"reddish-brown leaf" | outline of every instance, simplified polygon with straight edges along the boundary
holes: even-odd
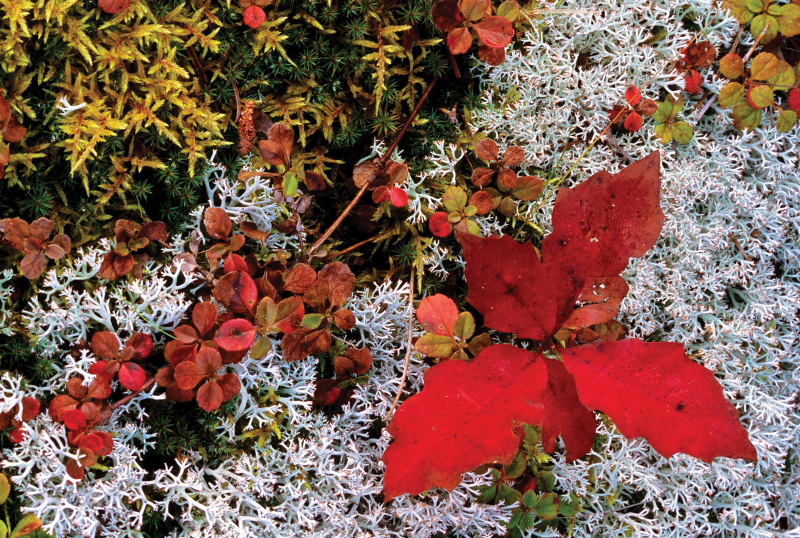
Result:
[[[657,342],[646,343],[636,338],[617,342],[586,345],[561,351],[564,365],[574,377],[580,399],[588,408],[600,410],[611,418],[621,433],[629,438],[644,437],[658,453],[667,458],[679,452],[691,455],[709,463],[716,457],[725,457],[757,460],[756,451],[739,421],[739,414],[735,407],[724,398],[723,391],[712,372],[693,362],[686,356],[681,343]]]
[[[195,363],[200,373],[206,376],[208,376],[216,372],[222,367],[222,360],[220,354],[216,349],[209,347],[202,347],[198,353]]]
[[[335,262],[325,266],[318,274],[318,280],[326,283],[327,287],[327,295],[330,302],[331,306],[340,306],[349,298],[352,293],[355,277],[347,265],[340,262]]]
[[[119,380],[123,387],[131,391],[137,391],[141,389],[146,380],[146,373],[142,367],[135,363],[131,362],[125,362],[120,368],[118,374]]]
[[[341,378],[348,377],[351,375],[360,375],[366,373],[372,365],[373,358],[369,349],[365,347],[361,349],[350,346],[344,356],[337,356],[334,360],[334,369],[337,376]]]
[[[486,46],[481,43],[478,47],[478,58],[490,65],[495,66],[501,65],[505,59],[505,48],[495,48]]]
[[[112,265],[114,273],[118,276],[122,276],[127,274],[133,269],[134,263],[134,259],[132,255],[127,255],[123,256],[117,255],[113,258]]]
[[[40,411],[41,405],[40,401],[34,398],[28,397],[23,397],[21,402],[22,406],[22,415],[21,417],[23,422],[30,421],[38,415]]]
[[[563,326],[570,329],[576,330],[598,324],[604,323],[612,319],[617,315],[619,305],[629,291],[628,283],[620,276],[600,277],[586,281],[579,297],[578,301],[585,303],[590,303],[574,310],[569,319],[564,322]]]
[[[174,377],[176,385],[181,389],[186,390],[190,390],[192,389],[205,378],[205,374],[202,373],[194,362],[188,361],[183,361],[174,368]]]
[[[435,27],[444,32],[449,32],[458,26],[464,19],[460,12],[456,0],[441,0],[434,5],[431,14]]]
[[[66,427],[71,430],[82,430],[86,428],[88,424],[86,416],[83,412],[77,409],[72,409],[63,412],[61,416]]]
[[[98,5],[103,12],[110,14],[115,14],[127,9],[130,3],[130,0],[99,0]]]
[[[503,189],[507,191],[511,190],[515,188],[517,184],[517,176],[516,172],[508,168],[504,168],[499,171],[497,181],[499,186]]]
[[[146,238],[151,241],[168,241],[168,235],[166,225],[160,221],[151,221],[144,224],[140,229],[138,233],[138,238]]]
[[[345,330],[349,330],[353,328],[356,324],[356,320],[353,314],[350,310],[344,309],[340,309],[333,313],[334,322],[339,329]]]
[[[301,294],[306,292],[316,283],[317,279],[316,271],[308,265],[303,263],[296,263],[285,277],[283,289],[290,292]]]
[[[124,219],[118,219],[115,223],[115,237],[118,243],[126,243],[136,236],[137,225],[131,221]]]
[[[53,221],[44,217],[42,217],[30,223],[30,233],[33,238],[42,242],[46,241],[52,232],[54,225]]]
[[[46,267],[46,259],[43,253],[39,252],[33,252],[26,255],[22,260],[20,264],[20,269],[25,277],[32,280],[40,276]]]
[[[502,344],[486,348],[472,361],[446,361],[426,370],[424,389],[401,405],[386,429],[395,439],[383,455],[385,470],[383,494],[386,502],[404,493],[414,495],[435,486],[452,490],[460,483],[462,474],[486,463],[509,464],[515,455],[522,436],[520,424],[542,425],[544,408],[540,398],[547,381],[546,369],[540,357],[519,348]]]
[[[193,361],[196,355],[196,345],[192,344],[187,345],[176,339],[167,343],[164,349],[164,355],[167,360],[173,367],[184,361]]]
[[[453,30],[448,33],[447,41],[447,45],[453,55],[457,55],[462,54],[468,51],[472,44],[472,37],[468,28],[461,27]]]
[[[453,224],[448,219],[448,213],[444,212],[436,212],[429,220],[429,229],[436,237],[447,237],[453,231]]]
[[[48,407],[48,414],[56,421],[62,421],[64,413],[69,410],[77,408],[78,401],[67,395],[57,395],[50,403]]]
[[[542,400],[545,408],[544,421],[542,432],[542,442],[544,450],[550,453],[555,452],[555,442],[557,435],[561,436],[566,448],[566,458],[568,462],[572,462],[589,452],[594,442],[596,427],[596,420],[593,412],[587,409],[579,399],[574,379],[561,362],[551,359],[543,358],[548,378],[547,385],[542,393]]]
[[[195,305],[192,312],[192,322],[197,329],[200,336],[203,337],[207,336],[216,323],[217,317],[217,310],[216,306],[209,302],[202,302]]]
[[[540,340],[554,333],[571,314],[573,305],[578,295],[578,283],[557,265],[550,263],[542,263],[532,245],[518,243],[509,236],[482,238],[465,234],[460,238],[466,263],[465,275],[469,288],[468,301],[483,314],[485,325],[498,330],[515,333],[518,337]]]
[[[483,187],[491,182],[495,172],[488,168],[475,168],[471,175],[471,180],[473,184],[479,187]]]
[[[479,191],[470,196],[469,205],[470,205],[476,208],[476,213],[480,215],[486,214],[492,210],[492,197],[487,191]]]
[[[243,258],[237,254],[231,252],[227,257],[224,263],[223,268],[224,273],[228,273],[236,271],[244,272],[248,272],[249,269],[247,264]]]
[[[139,361],[144,359],[152,353],[153,343],[151,338],[149,335],[141,333],[135,333],[130,336],[126,342],[125,347],[130,348],[133,353],[130,360]]]
[[[69,457],[65,462],[65,466],[67,474],[72,478],[76,480],[81,480],[84,475],[84,468],[75,460]]]
[[[654,245],[660,233],[664,218],[659,205],[660,181],[659,169],[660,163],[659,152],[655,151],[648,156],[630,165],[614,176],[602,170],[574,188],[560,188],[552,214],[553,231],[543,241],[542,251],[544,259],[550,262],[556,261],[582,279],[594,276],[616,276],[626,269],[629,258],[642,256]]]
[[[223,391],[217,382],[213,381],[206,381],[198,390],[196,397],[197,402],[200,407],[206,411],[210,412],[218,408],[223,403]]]
[[[270,233],[269,231],[261,231],[255,223],[248,221],[239,223],[239,227],[242,232],[249,237],[258,241],[262,243],[269,237]]]
[[[120,346],[119,341],[116,335],[108,331],[102,331],[95,333],[92,337],[92,341],[91,345],[95,354],[102,359],[107,360],[111,360],[116,359],[119,355]]]
[[[258,296],[258,291],[254,281],[247,273],[239,271],[235,271],[230,273],[225,274],[219,281],[213,292],[214,297],[227,308],[232,312],[242,314],[252,311],[256,303]]]
[[[520,165],[523,163],[525,154],[523,149],[517,146],[509,146],[503,156],[503,165],[507,167],[515,167]]]
[[[626,130],[630,132],[636,132],[642,127],[643,123],[643,119],[641,115],[636,112],[631,112],[625,119],[623,124]]]
[[[692,94],[696,94],[700,92],[703,79],[702,75],[697,71],[693,69],[684,74],[685,82],[685,88],[688,93]]]
[[[321,175],[317,173],[310,171],[304,171],[304,182],[308,187],[310,189],[314,191],[320,191],[325,189],[326,185],[325,178]]]
[[[177,340],[184,344],[192,344],[198,342],[198,336],[197,332],[193,327],[186,325],[180,325],[174,329],[174,334]]]
[[[516,183],[511,192],[513,196],[522,201],[531,201],[537,198],[542,191],[544,183],[541,179],[535,176],[518,176],[516,179]]]
[[[389,190],[389,198],[393,206],[398,207],[405,207],[407,204],[409,199],[408,195],[406,191],[400,188],[396,187],[391,187]]]
[[[288,167],[290,163],[290,158],[294,140],[294,132],[290,127],[282,123],[276,123],[269,129],[268,136],[269,140],[276,144],[276,151],[277,157],[281,160],[283,165]]]
[[[701,69],[712,65],[716,57],[716,50],[712,44],[708,41],[699,41],[691,44],[684,50],[683,60],[687,66],[697,69]]]
[[[227,351],[243,351],[249,349],[255,339],[256,331],[250,322],[245,319],[237,318],[225,322],[220,327],[214,336],[214,342],[221,348]]]
[[[508,19],[498,16],[490,16],[481,21],[473,26],[473,28],[482,42],[488,47],[497,48],[502,48],[509,44],[514,34],[513,28],[511,23]]]
[[[627,104],[633,107],[633,106],[637,105],[642,98],[640,90],[636,86],[632,85],[627,88],[625,95]]]
[[[217,239],[224,240],[230,235],[232,228],[232,222],[230,218],[223,209],[214,207],[208,207],[204,213],[204,224],[210,237]]]
[[[441,294],[437,294],[425,298],[421,301],[416,311],[416,316],[420,324],[425,331],[438,335],[445,336],[452,338],[455,323],[458,316],[458,310],[454,302],[447,296]]]
[[[328,329],[315,330],[300,328],[290,334],[286,334],[282,340],[281,345],[284,359],[288,361],[295,361],[300,360],[312,354],[325,352],[330,348],[332,341],[330,333]]]
[[[458,0],[458,9],[467,21],[476,21],[491,14],[491,0]]]
[[[497,160],[499,151],[496,143],[492,139],[484,138],[475,142],[475,153],[478,158],[489,161]]]

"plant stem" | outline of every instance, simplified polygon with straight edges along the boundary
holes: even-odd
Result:
[[[624,151],[613,138],[606,133],[604,137],[605,142],[623,156],[630,162],[628,163],[633,163],[634,161],[627,152]]]
[[[385,421],[387,422],[398,405],[402,394],[408,371],[412,349],[412,333],[414,314],[413,302],[414,298],[414,285],[415,267],[412,263],[411,269],[409,297],[409,306],[408,331],[407,350],[404,362],[403,372],[396,397],[391,407],[386,416]]]
[[[380,234],[374,236],[367,239],[361,241],[339,252],[336,252],[328,255],[328,258],[333,258],[345,255],[375,240],[380,237]]]
[[[141,393],[146,390],[155,383],[155,377],[151,377],[140,389],[127,396],[111,405],[110,408],[112,411],[126,404]]]
[[[428,86],[392,144],[391,144],[378,164],[377,168],[383,168],[401,140],[414,118],[417,114],[433,87],[439,79],[438,74]],[[370,185],[371,182],[367,182],[358,192],[354,198],[329,228],[308,250],[307,255],[310,256],[322,245],[341,223],[358,202]]]
[[[774,19],[770,19],[749,50],[742,60],[744,64],[751,56],[754,52],[756,48],[761,41],[765,35],[771,24]]]

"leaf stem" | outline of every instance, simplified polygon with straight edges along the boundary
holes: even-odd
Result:
[[[126,404],[141,393],[146,390],[155,383],[155,376],[153,376],[138,390],[132,393],[111,405],[110,408],[113,411]]]
[[[413,304],[414,298],[414,285],[415,267],[412,263],[410,276],[409,301],[409,306],[408,331],[407,350],[404,362],[403,373],[399,385],[396,397],[384,420],[387,423],[399,403],[407,376],[413,346],[412,346],[414,310]]]

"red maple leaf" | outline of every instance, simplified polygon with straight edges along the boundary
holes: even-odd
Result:
[[[637,339],[630,339],[617,342],[586,345],[561,351],[564,365],[574,377],[580,399],[588,408],[600,410],[609,416],[623,435],[629,438],[643,437],[665,458],[679,452],[689,454],[709,463],[716,457],[726,457],[756,460],[756,452],[739,420],[739,414],[735,407],[724,398],[722,388],[710,371],[686,357],[682,343],[662,342],[647,343]]]
[[[545,451],[551,453],[555,452],[555,439],[560,434],[567,450],[567,462],[572,462],[589,452],[594,441],[596,428],[596,419],[594,413],[584,406],[578,396],[574,379],[561,362],[551,359],[543,359],[547,372],[547,384],[542,394],[542,401],[545,407],[545,414],[542,432],[542,444]]]
[[[471,362],[453,360],[441,363],[425,371],[425,389],[408,400],[399,408],[387,429],[396,441],[385,451],[382,460],[386,466],[383,494],[386,501],[404,493],[416,494],[435,486],[452,490],[461,482],[461,475],[485,463],[499,462],[507,465],[513,459],[522,437],[521,424],[542,424],[544,408],[539,397],[547,379],[546,370],[542,359],[525,350],[502,344],[486,348]]]

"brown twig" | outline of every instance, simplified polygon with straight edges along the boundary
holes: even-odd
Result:
[[[152,377],[138,390],[118,401],[112,404],[111,404],[110,408],[112,411],[126,404],[141,393],[146,390],[155,383],[155,377]]]
[[[622,149],[616,141],[607,133],[604,137],[605,142],[615,150],[627,159],[630,163],[634,162],[630,155]]]
[[[361,241],[341,251],[329,254],[327,258],[331,259],[337,257],[342,256],[351,252],[375,240],[381,236],[378,233],[377,235]]]
[[[203,66],[192,45],[185,49],[189,53],[192,62],[203,86],[206,87],[208,86],[209,82]]]
[[[393,152],[403,137],[408,128],[439,78],[437,74],[428,86],[415,107],[398,134],[394,141],[387,150],[382,158],[379,162],[377,168],[383,168]],[[329,228],[309,249],[307,255],[310,256],[322,245],[341,223],[358,202],[372,182],[368,181],[358,192],[354,198]]]
[[[746,253],[736,238],[731,234],[730,233],[729,237],[733,242],[738,251],[742,254],[746,261],[751,262],[752,262],[752,260]]]
[[[405,356],[403,372],[396,397],[384,420],[386,423],[398,405],[401,397],[407,376],[410,359],[413,348],[412,344],[414,311],[413,303],[414,299],[414,285],[415,267],[412,263],[410,279],[409,302],[408,335],[406,356]]]

